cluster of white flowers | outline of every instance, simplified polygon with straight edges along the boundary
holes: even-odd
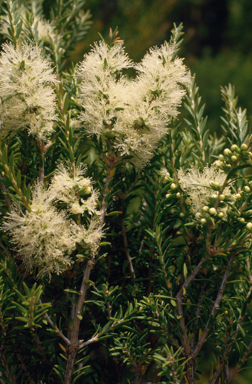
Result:
[[[96,210],[98,195],[97,191],[93,189],[92,183],[90,179],[83,176],[85,168],[80,167],[71,172],[70,169],[66,169],[62,163],[55,173],[50,186],[50,190],[55,199],[62,202],[66,204],[68,211],[72,214],[83,214],[86,210],[90,214],[97,213]]]
[[[56,200],[65,202],[70,213],[79,213],[83,214],[86,209],[91,216],[96,212],[97,198],[97,193],[93,190],[91,181],[87,178],[82,177],[83,169],[77,169],[73,178],[65,168],[61,165],[54,177],[51,186],[45,190],[40,182],[33,188],[30,206],[31,210],[24,213],[20,204],[16,203],[6,217],[2,229],[11,233],[11,241],[16,244],[16,248],[28,270],[34,269],[38,271],[38,279],[48,275],[50,279],[52,273],[60,273],[68,268],[71,264],[72,260],[70,256],[76,247],[77,242],[81,247],[90,249],[92,253],[96,252],[103,233],[97,218],[93,216],[90,218],[88,226],[78,224],[70,218],[69,218],[64,210],[58,210],[55,205]],[[77,196],[82,193],[92,195],[85,200],[82,197],[80,204]]]
[[[56,97],[51,83],[56,83],[56,77],[53,73],[53,70],[48,60],[43,57],[42,50],[38,47],[25,43],[15,48],[12,44],[4,44],[2,53],[0,57],[0,95],[1,103],[0,107],[1,117],[1,124],[0,135],[3,137],[12,132],[18,129],[27,127],[30,134],[37,136],[37,138],[44,139],[53,132],[54,121],[56,120],[55,110],[56,106]]]
[[[35,33],[35,30],[37,30],[38,36],[38,40],[42,40],[52,42],[50,41],[55,41],[56,37],[56,33],[55,33],[53,25],[48,21],[45,19],[40,18],[36,16],[34,16],[34,19],[32,25],[33,32]]]
[[[116,78],[115,74],[125,68],[132,67],[132,63],[125,53],[121,44],[117,44],[110,48],[102,40],[98,43],[96,43],[90,53],[84,56],[84,60],[80,65],[76,73],[81,77],[80,92],[80,101],[84,109],[80,116],[81,120],[85,123],[85,129],[88,135],[97,134],[102,134],[109,130],[116,119],[119,111],[125,107],[125,91],[127,84],[125,77]]]
[[[17,245],[17,250],[22,258],[27,270],[38,269],[38,278],[55,273],[59,274],[71,265],[71,259],[69,255],[75,248],[76,244],[77,228],[76,224],[72,221],[68,219],[63,211],[58,211],[52,204],[52,198],[48,192],[42,188],[42,184],[37,184],[32,191],[31,206],[31,211],[26,211],[24,214],[20,205],[16,204],[8,214],[2,227],[4,231],[9,231],[12,236],[12,242]]]
[[[205,167],[203,171],[200,171],[195,165],[186,171],[182,169],[178,170],[178,178],[181,189],[187,193],[191,201],[192,210],[198,220],[199,219],[209,212],[212,216],[218,215],[223,218],[226,216],[228,207],[224,202],[227,197],[231,195],[231,190],[230,186],[225,187],[220,196],[219,196],[221,203],[218,207],[218,212],[213,206],[209,205],[211,200],[214,202],[217,198],[220,190],[226,178],[226,174],[222,170],[217,169],[215,165],[209,167]]]
[[[146,164],[150,159],[161,138],[167,133],[167,127],[172,117],[176,117],[185,91],[181,84],[188,84],[190,76],[182,60],[178,58],[172,59],[175,47],[166,43],[159,48],[152,48],[145,56],[140,64],[134,66],[125,53],[121,43],[109,47],[105,42],[101,41],[93,46],[90,53],[86,55],[77,72],[81,79],[79,100],[84,110],[80,115],[81,121],[85,123],[85,129],[88,135],[96,134],[106,136],[113,139],[114,148],[124,155],[130,155],[135,165],[140,167]],[[133,66],[137,72],[136,80],[129,81],[120,71]]]
[[[164,182],[165,182],[169,181],[170,177],[170,174],[167,169],[163,167],[163,169],[162,167],[159,173],[163,181]]]

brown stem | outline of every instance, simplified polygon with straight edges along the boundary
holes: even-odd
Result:
[[[78,301],[76,307],[76,312],[75,314],[73,328],[70,341],[68,358],[64,384],[71,384],[71,382],[73,371],[75,359],[79,348],[79,342],[78,340],[82,309],[84,302],[88,285],[87,281],[89,279],[93,264],[93,260],[89,260],[85,269],[83,277],[79,296]]]
[[[199,319],[200,312],[201,308],[201,306],[203,299],[203,294],[206,283],[205,281],[201,289],[200,296],[200,300],[199,300],[196,312],[196,318],[194,322],[194,325],[197,327]],[[194,333],[191,339],[190,347],[193,348],[194,346],[195,337],[195,333]]]
[[[190,384],[193,384],[194,380],[193,364],[194,364],[193,360],[195,356],[192,356],[192,352],[189,344],[186,326],[185,325],[185,321],[183,311],[182,297],[184,293],[185,290],[194,279],[201,268],[203,263],[208,259],[209,259],[212,254],[210,252],[206,254],[206,255],[201,261],[191,274],[186,280],[179,291],[176,297],[178,311],[177,312],[180,317],[179,322],[183,333],[182,338],[182,346],[185,352],[186,357],[190,359],[187,364],[188,370],[187,374],[187,378]]]
[[[65,372],[64,384],[71,384],[74,366],[75,361],[78,350],[80,347],[79,334],[80,324],[82,317],[82,311],[86,295],[88,284],[87,282],[90,278],[91,271],[93,266],[95,257],[95,253],[93,253],[91,257],[88,261],[84,272],[81,286],[75,312],[73,327],[71,335],[67,361],[66,374]],[[109,190],[108,188],[109,184],[113,177],[114,173],[115,166],[119,160],[119,158],[115,158],[112,151],[107,159],[105,160],[108,166],[107,176],[106,180],[101,209],[100,218],[100,228],[102,228],[104,223],[107,209],[107,203],[106,198]]]
[[[197,356],[203,345],[209,332],[209,327],[210,319],[214,318],[219,307],[219,305],[222,299],[224,291],[227,281],[233,262],[235,254],[233,253],[230,258],[222,280],[222,282],[218,292],[217,297],[215,301],[212,309],[211,314],[207,322],[203,333],[194,350],[192,356],[193,359]]]
[[[234,369],[228,376],[226,379],[226,384],[228,384],[232,381],[234,377],[239,371],[241,367],[248,357],[249,354],[252,350],[252,340],[247,348],[247,351],[245,352],[243,356],[239,361],[239,362]]]
[[[59,329],[55,324],[54,326],[54,324],[50,317],[48,313],[46,311],[45,316],[47,320],[50,325],[60,337],[64,340],[67,345],[70,345],[70,340],[65,336],[64,335]],[[40,303],[42,304],[41,300]]]
[[[125,321],[125,319],[123,318],[119,320],[118,321],[113,323],[105,332],[101,333],[99,333],[90,339],[85,342],[83,340],[79,340],[79,345],[78,349],[81,349],[90,344],[97,341],[101,335],[105,335],[106,334],[117,325]]]
[[[219,365],[218,369],[215,372],[212,378],[208,383],[209,384],[215,384],[223,368],[224,362],[224,360],[222,360],[222,361]]]
[[[124,246],[125,253],[128,260],[131,276],[131,277],[134,283],[135,278],[136,278],[134,269],[131,257],[129,252],[128,243],[127,239],[125,225],[124,226],[124,221],[125,220],[121,219],[121,225],[123,238]]]
[[[191,274],[186,280],[183,284],[178,293],[176,297],[176,299],[183,296],[184,291],[194,279],[202,267],[202,264],[212,256],[212,253],[210,252],[208,253],[207,253],[205,257],[201,260],[197,267],[195,268]]]
[[[40,168],[39,169],[39,181],[42,183],[44,183],[44,159],[45,151],[44,140],[42,139],[38,139],[38,146],[40,150],[41,154],[41,163],[42,163]]]

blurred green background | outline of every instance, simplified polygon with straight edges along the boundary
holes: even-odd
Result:
[[[209,116],[208,125],[211,130],[221,135],[221,125],[222,103],[220,93],[220,87],[231,83],[236,87],[236,92],[239,97],[239,105],[243,108],[247,108],[249,121],[252,111],[252,0],[86,0],[86,10],[89,9],[92,15],[92,26],[83,41],[79,42],[75,51],[71,53],[70,60],[79,61],[83,58],[83,53],[88,52],[92,43],[100,38],[98,32],[107,38],[110,26],[113,30],[117,25],[119,29],[119,35],[125,42],[126,50],[134,61],[140,61],[147,50],[154,45],[159,45],[165,40],[169,40],[170,33],[173,23],[184,23],[184,42],[181,48],[180,56],[185,58],[185,62],[194,74],[196,72],[196,79],[203,100],[206,104],[205,114]],[[252,368],[248,362],[244,370],[234,379],[233,384],[250,384],[252,380]],[[201,368],[202,374],[199,383],[205,384],[204,373],[209,373],[211,369],[211,358],[206,344]],[[45,12],[49,17],[49,9],[55,0],[45,0]]]

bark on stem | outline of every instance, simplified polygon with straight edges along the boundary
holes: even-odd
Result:
[[[37,142],[41,153],[41,163],[39,169],[39,181],[42,183],[44,183],[44,157],[45,151],[44,140],[40,139],[39,138]]]
[[[124,246],[125,253],[129,264],[130,272],[133,283],[134,282],[136,275],[135,277],[135,273],[131,257],[129,252],[127,239],[125,225],[124,226],[124,221],[125,220],[121,219],[121,225],[123,238]]]
[[[239,362],[234,369],[228,376],[226,380],[226,384],[228,384],[232,381],[234,377],[239,371],[242,365],[247,359],[249,354],[252,350],[252,341],[251,341],[247,348],[248,348],[246,352],[245,352],[243,356],[239,361]]]
[[[71,334],[70,343],[68,351],[68,355],[66,371],[65,375],[64,384],[71,384],[74,366],[76,356],[81,344],[79,340],[79,333],[82,310],[86,295],[88,284],[87,282],[90,278],[90,274],[94,263],[95,255],[94,253],[88,261],[84,272],[81,286],[78,301],[76,306],[76,310],[74,318],[73,329]],[[107,203],[106,198],[109,191],[108,187],[110,182],[113,177],[114,171],[115,166],[119,159],[115,158],[111,152],[109,156],[106,160],[108,167],[107,175],[103,197],[100,216],[100,228],[104,227],[103,226],[107,209]]]
[[[210,318],[214,318],[216,314],[217,310],[222,299],[227,281],[233,262],[235,255],[236,254],[232,254],[229,260],[228,265],[224,274],[221,285],[219,289],[217,297],[215,301],[209,318],[207,322],[203,333],[194,350],[192,356],[193,359],[197,356],[203,345],[209,332],[209,328]]]

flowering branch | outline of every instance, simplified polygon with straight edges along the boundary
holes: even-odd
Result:
[[[79,347],[79,339],[78,341],[80,324],[82,317],[82,310],[86,295],[88,285],[88,281],[90,278],[91,271],[94,264],[95,254],[94,252],[91,257],[88,261],[84,272],[80,290],[75,312],[74,321],[73,327],[70,339],[69,351],[66,370],[64,381],[64,384],[70,384],[71,382],[76,355],[78,351]],[[109,191],[108,186],[113,177],[115,170],[115,166],[121,157],[115,158],[111,151],[108,160],[106,157],[106,161],[108,165],[107,175],[101,208],[100,217],[99,228],[103,227],[104,222],[107,209],[107,203],[106,198]],[[96,247],[93,248],[96,249]]]

